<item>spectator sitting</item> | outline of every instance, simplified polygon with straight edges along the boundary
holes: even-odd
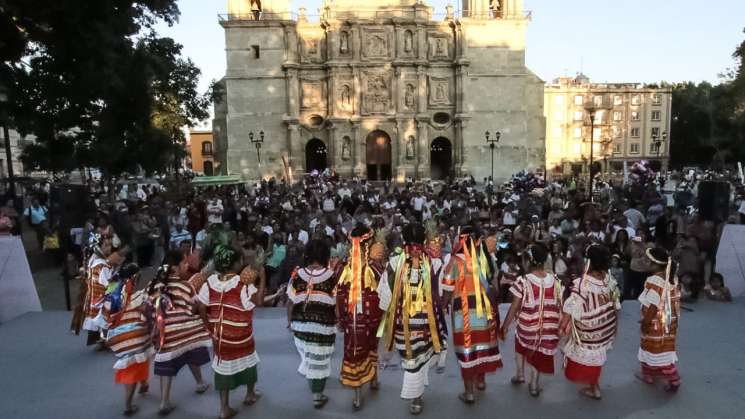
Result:
[[[709,288],[707,289],[705,294],[707,299],[715,301],[724,302],[731,302],[732,298],[730,290],[724,285],[724,280],[723,276],[719,273],[712,273],[710,280]]]

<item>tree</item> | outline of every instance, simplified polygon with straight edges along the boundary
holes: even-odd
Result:
[[[179,152],[178,144],[183,141],[182,127],[206,117],[207,99],[197,93],[197,81],[201,71],[191,62],[180,57],[182,47],[169,38],[159,38],[152,27],[159,20],[171,24],[178,19],[176,0],[117,0],[80,3],[73,0],[0,0],[0,34],[9,42],[0,42],[0,56],[4,63],[0,69],[1,81],[11,89],[11,123],[23,133],[34,133],[37,137],[37,144],[26,149],[23,160],[29,167],[54,171],[65,171],[84,166],[98,167],[109,177],[142,169],[151,172],[163,170]]]

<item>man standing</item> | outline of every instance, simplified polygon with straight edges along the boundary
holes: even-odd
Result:
[[[28,220],[30,225],[36,233],[38,245],[41,250],[43,248],[44,234],[44,227],[47,220],[48,210],[45,206],[40,205],[38,198],[33,198],[31,206],[26,209],[24,213]]]

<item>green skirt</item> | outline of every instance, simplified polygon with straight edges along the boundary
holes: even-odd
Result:
[[[257,381],[257,366],[254,366],[232,375],[222,375],[215,372],[214,375],[214,380],[215,390],[219,391],[232,390],[244,385],[253,388]]]

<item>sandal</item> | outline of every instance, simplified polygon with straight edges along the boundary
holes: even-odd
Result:
[[[162,408],[161,407],[158,411],[158,415],[161,416],[166,416],[168,415],[175,410],[175,406],[173,405],[169,405],[169,406]]]
[[[354,400],[353,398],[353,409],[354,411],[358,411],[361,410],[362,406],[362,401],[361,397],[360,399],[355,398]]]
[[[198,385],[195,391],[195,393],[199,394],[203,394],[209,389],[210,385],[209,383],[205,383],[201,385]]]
[[[422,413],[423,409],[423,407],[421,399],[415,399],[411,401],[410,408],[410,413],[413,415],[418,415]]]
[[[654,384],[654,379],[650,377],[645,376],[638,372],[634,374],[635,378],[644,383],[650,385]]]
[[[254,390],[253,395],[249,396],[248,396],[244,399],[243,404],[247,406],[251,406],[255,404],[262,396],[261,392],[257,390]]]
[[[139,409],[138,406],[134,405],[129,408],[125,410],[124,409],[123,415],[128,417],[132,416],[137,413]]]
[[[580,389],[580,393],[583,397],[584,396],[593,400],[599,401],[602,400],[602,396],[595,393],[592,389],[588,388]]]
[[[317,398],[314,398],[314,402],[313,400],[315,410],[316,409],[320,409],[324,407],[329,400],[329,398],[322,394]]]
[[[663,390],[669,393],[676,393],[678,390],[680,386],[678,383],[678,385],[666,384]]]
[[[524,377],[519,376],[515,376],[511,378],[510,382],[514,385],[521,385],[525,383],[525,381]]]
[[[540,396],[541,392],[541,389],[537,387],[529,386],[529,393],[531,396],[536,398]]]
[[[459,393],[458,398],[464,403],[470,405],[475,403],[475,398],[473,394],[474,393]]]

